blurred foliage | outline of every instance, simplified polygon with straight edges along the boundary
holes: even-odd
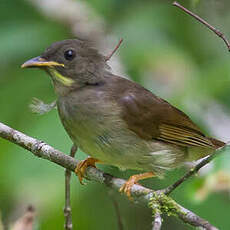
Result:
[[[91,7],[107,21],[107,30],[119,37],[124,37],[124,42],[119,51],[123,63],[132,79],[140,83],[158,95],[166,99],[187,113],[208,133],[209,129],[205,122],[206,116],[204,108],[201,114],[197,114],[189,102],[193,102],[201,107],[211,101],[223,105],[229,112],[230,104],[230,76],[229,53],[221,40],[206,28],[179,10],[170,5],[171,1],[105,0],[86,0]],[[44,16],[27,1],[19,0],[0,0],[0,71],[0,121],[5,123],[30,135],[38,138],[67,153],[72,145],[60,122],[56,110],[52,111],[44,116],[39,116],[31,113],[28,106],[34,96],[46,102],[52,102],[55,98],[51,83],[45,73],[35,70],[23,70],[19,67],[25,60],[38,55],[52,42],[72,37],[68,27]],[[11,223],[20,216],[21,210],[29,204],[34,204],[38,213],[38,229],[63,229],[64,219],[62,210],[64,205],[64,170],[58,166],[34,157],[32,154],[6,141],[0,139],[0,208],[4,222]],[[175,191],[173,197],[181,204],[209,221],[223,230],[229,229],[229,171],[230,160],[228,152],[214,161],[210,170],[199,177],[191,179]],[[76,229],[86,230],[97,229],[118,229],[115,211],[111,199],[108,195],[108,189],[101,185],[89,181],[86,186],[80,186],[77,179],[72,177],[72,191],[73,223]],[[228,0],[190,0],[182,3],[190,8],[223,31],[230,38],[230,5]],[[126,229],[144,230],[151,229],[151,210],[129,202],[124,197],[114,192],[115,198],[119,204],[122,220]],[[152,188],[161,188],[170,184],[185,172],[185,169],[176,169],[166,175],[164,180],[155,179],[144,181],[143,184]],[[192,229],[173,217],[165,217],[163,229]],[[134,172],[121,172],[112,167],[103,166],[104,170],[114,175],[126,178]],[[218,178],[224,179],[226,186],[221,192],[214,189],[220,183]],[[201,199],[195,199],[199,193],[205,189],[206,196]],[[76,158],[84,159],[85,155],[79,151]],[[221,121],[217,118],[218,122],[212,125],[221,126]],[[209,180],[213,181],[210,186]]]

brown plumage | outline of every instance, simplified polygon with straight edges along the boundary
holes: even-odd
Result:
[[[78,166],[76,171],[81,181],[86,167],[100,161],[120,168],[141,170],[147,172],[138,176],[133,176],[121,189],[129,195],[131,186],[139,180],[157,175],[160,176],[165,171],[179,166],[188,161],[196,160],[212,153],[215,149],[224,145],[221,141],[205,136],[195,123],[184,113],[136,83],[112,74],[107,66],[106,59],[103,55],[99,54],[97,50],[92,48],[85,42],[73,39],[54,43],[40,56],[24,63],[22,67],[38,67],[47,71],[51,77],[58,97],[57,103],[59,115],[66,130],[75,145],[79,146],[83,151],[93,157]]]
[[[155,139],[181,146],[187,147],[192,146],[211,148],[215,149],[224,145],[225,143],[213,138],[206,137],[199,128],[187,115],[164,100],[158,97],[146,89],[136,83],[123,78],[120,78],[116,76],[116,78],[112,78],[107,81],[107,85],[112,94],[116,95],[116,100],[122,107],[122,117],[127,124],[129,129],[136,133],[140,137],[147,140]],[[115,93],[119,91],[119,95]]]

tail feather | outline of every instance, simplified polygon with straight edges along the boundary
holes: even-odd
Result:
[[[187,161],[195,161],[205,157],[206,156],[211,154],[217,149],[224,146],[225,144],[225,143],[221,141],[214,138],[207,137],[208,139],[213,145],[211,148],[197,147],[189,147],[188,150],[188,156]]]
[[[214,138],[210,138],[209,136],[209,139],[212,143],[216,149],[221,147],[225,145],[226,143],[223,142]]]

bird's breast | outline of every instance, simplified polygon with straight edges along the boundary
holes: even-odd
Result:
[[[108,98],[106,98],[101,94],[96,94],[92,95],[87,95],[83,97],[83,95],[71,95],[73,96],[59,98],[58,103],[58,107],[59,115],[64,126],[67,132],[71,138],[73,142],[77,145],[86,153],[96,158],[102,158],[102,160],[109,160],[108,158],[113,157],[113,154],[118,154],[122,152],[121,145],[118,145],[119,139],[121,142],[120,136],[124,127],[124,123],[120,117],[120,109],[114,102],[110,100],[108,104]]]

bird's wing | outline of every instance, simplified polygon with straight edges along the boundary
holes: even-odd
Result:
[[[119,103],[122,108],[122,115],[128,126],[128,128],[134,132],[141,137],[147,140],[155,139],[180,146],[193,146],[211,148],[215,148],[215,144],[209,138],[204,135],[201,131],[192,121],[188,116],[181,111],[171,105],[167,102],[151,93],[151,92],[136,84],[131,82],[132,87],[130,86],[120,94],[119,99]]]

